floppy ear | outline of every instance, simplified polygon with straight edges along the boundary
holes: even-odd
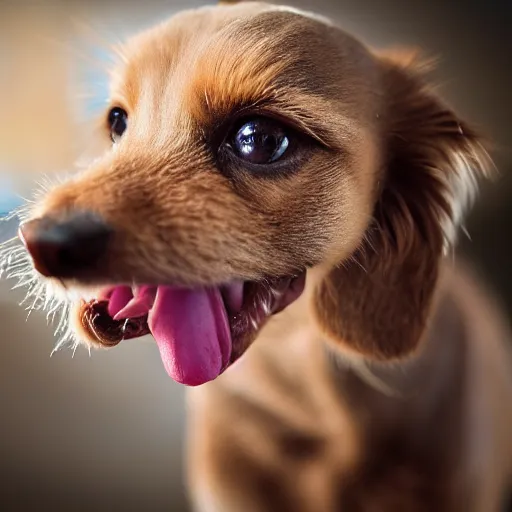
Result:
[[[487,174],[489,159],[476,134],[436,97],[425,81],[425,67],[408,56],[378,57],[382,71],[382,86],[384,90],[385,112],[382,132],[384,152],[380,188],[372,221],[359,248],[351,258],[330,271],[315,290],[313,307],[320,327],[328,339],[367,357],[379,360],[391,360],[406,356],[418,346],[427,323],[443,254],[454,240],[454,235],[463,213],[477,192],[477,179]]]

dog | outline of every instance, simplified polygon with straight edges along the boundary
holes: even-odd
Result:
[[[508,328],[493,298],[468,267],[452,257],[457,232],[482,180],[491,176],[492,164],[479,135],[438,97],[427,76],[431,65],[411,50],[373,51],[323,17],[291,8],[251,2],[228,3],[181,12],[119,48],[120,64],[112,75],[110,102],[102,130],[112,147],[89,168],[46,192],[26,211],[19,231],[23,244],[3,248],[8,274],[20,277],[37,299],[46,294],[51,312],[64,305],[64,339],[94,347],[107,347],[152,333],[168,375],[190,387],[187,472],[193,506],[200,511],[494,512],[504,507],[511,481],[512,390]]]

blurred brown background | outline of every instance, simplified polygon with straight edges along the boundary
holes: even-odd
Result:
[[[186,510],[181,476],[184,417],[183,390],[165,375],[156,347],[150,342],[126,343],[110,352],[94,353],[92,359],[81,349],[73,360],[68,350],[49,357],[55,340],[42,315],[35,314],[25,323],[26,312],[17,306],[23,292],[11,291],[9,283],[0,282],[1,357],[0,368],[0,510],[17,511],[65,510],[130,511]],[[19,195],[27,196],[41,174],[72,169],[73,163],[83,152],[90,132],[89,118],[100,110],[106,96],[105,68],[109,63],[101,49],[104,42],[114,42],[183,8],[207,2],[178,0],[113,1],[48,1],[0,0],[0,212],[20,203]],[[488,278],[512,313],[512,275],[507,267],[512,255],[509,226],[512,219],[512,130],[508,127],[512,114],[510,95],[512,90],[512,1],[356,0],[301,0],[288,3],[327,14],[374,46],[414,45],[442,58],[437,75],[446,96],[463,115],[478,125],[498,145],[494,157],[503,175],[496,185],[486,188],[468,224],[472,240],[461,239],[461,249]],[[0,224],[0,240],[13,235],[16,226],[14,222]]]

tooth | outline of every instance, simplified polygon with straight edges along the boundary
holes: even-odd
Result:
[[[150,308],[147,304],[137,298],[134,298],[112,318],[117,321],[132,318],[138,318],[144,316],[149,312]]]
[[[133,294],[136,299],[142,300],[146,303],[152,305],[155,301],[157,290],[157,286],[142,285],[138,285],[133,287],[134,292]]]
[[[108,313],[112,318],[116,315],[131,301],[133,297],[132,292],[130,287],[124,286],[117,286],[113,291],[110,297],[108,305]]]
[[[134,297],[114,316],[114,320],[121,320],[131,318],[138,318],[148,314],[154,302],[157,288],[153,286],[142,286],[138,287],[134,287]]]
[[[243,293],[244,281],[236,281],[229,284],[221,287],[226,305],[232,314],[236,313],[242,308],[243,302]]]

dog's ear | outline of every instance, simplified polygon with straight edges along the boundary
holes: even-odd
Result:
[[[476,193],[478,178],[488,175],[490,161],[475,132],[436,96],[425,80],[426,68],[409,55],[377,56],[382,70],[382,85],[385,99],[382,120],[383,157],[381,178],[372,221],[359,248],[348,261],[329,271],[315,290],[313,307],[320,327],[329,340],[352,351],[377,360],[393,360],[410,354],[418,345],[427,324],[442,257],[451,244],[462,215]]]

